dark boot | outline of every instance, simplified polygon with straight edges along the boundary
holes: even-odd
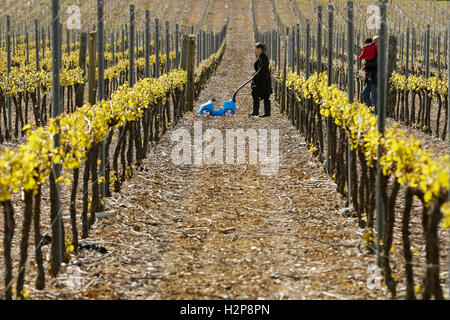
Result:
[[[248,116],[257,116],[259,115],[259,111],[260,103],[258,98],[253,97],[253,112]]]
[[[270,99],[264,99],[264,115],[260,116],[263,117],[270,117],[271,113],[271,103]]]

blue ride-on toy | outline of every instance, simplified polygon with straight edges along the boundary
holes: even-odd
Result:
[[[243,84],[237,89],[233,95],[232,99],[224,102],[223,106],[219,109],[214,109],[214,102],[217,101],[213,98],[206,103],[200,106],[198,111],[199,115],[204,116],[231,116],[236,114],[236,96],[239,91],[246,85],[253,80],[253,76]]]

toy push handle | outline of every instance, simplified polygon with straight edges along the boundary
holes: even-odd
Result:
[[[233,99],[232,97],[233,102],[235,102],[236,96],[239,91],[246,85],[253,80],[254,77],[253,76],[243,84],[237,89],[233,95]]]

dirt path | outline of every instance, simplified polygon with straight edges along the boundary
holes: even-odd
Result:
[[[238,114],[232,118],[201,119],[196,115],[188,113],[176,127],[192,131],[194,121],[202,121],[203,129],[214,128],[222,131],[227,128],[280,129],[280,169],[277,175],[262,176],[257,165],[176,166],[170,159],[173,143],[167,134],[144,162],[144,170],[136,174],[108,204],[109,208],[117,212],[116,216],[102,220],[94,225],[89,241],[107,247],[108,254],[82,251],[79,257],[72,259],[69,273],[68,268],[42,292],[32,291],[33,298],[130,299],[253,299],[261,298],[282,299],[362,299],[387,297],[383,290],[369,290],[366,283],[370,276],[366,271],[375,260],[361,248],[361,232],[353,218],[342,215],[344,201],[337,195],[334,184],[308,150],[303,139],[275,107],[271,119],[250,118],[251,99],[248,86],[238,97]],[[218,71],[201,94],[200,101],[205,101],[214,95],[218,101],[229,99],[236,87],[251,75],[254,58],[252,51],[253,41],[249,1],[233,1],[227,50]]]
[[[222,27],[225,23],[228,15],[229,10],[228,8],[230,4],[230,0],[215,0],[212,7],[211,12],[212,14],[208,15],[206,23],[207,27],[207,30],[211,30],[214,32],[219,32]]]
[[[181,18],[183,16],[185,8],[185,1],[183,0],[170,0],[167,4],[167,8],[164,12],[164,14],[161,20],[162,21],[169,21],[171,25],[172,28],[174,28]]]
[[[187,27],[191,27],[192,25],[196,26],[201,21],[203,13],[204,13],[206,8],[208,4],[208,0],[196,1],[198,0],[193,0],[190,4],[188,12],[184,18],[183,22]],[[197,32],[196,28],[194,32]]]
[[[290,4],[290,0],[275,0],[275,5],[279,13],[282,20],[285,25],[290,27],[297,24],[298,23],[294,13]]]
[[[256,23],[257,23],[259,29],[263,31],[268,31],[273,29],[276,27],[276,23],[275,18],[273,14],[271,4],[269,0],[254,0],[255,12]]]

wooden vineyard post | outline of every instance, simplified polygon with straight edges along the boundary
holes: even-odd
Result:
[[[288,64],[288,68],[290,68],[293,72],[294,66],[294,34],[293,36],[294,29],[291,30],[292,33],[289,33],[287,36],[287,50]]]
[[[270,52],[271,60],[275,61],[276,59],[276,46],[275,33],[273,29],[271,32],[271,50]]]
[[[44,30],[43,26],[41,29],[40,36],[42,44],[41,43],[42,51],[42,56],[45,57],[46,42],[45,41],[46,35],[44,31]]]
[[[150,25],[150,11],[146,9],[145,16],[145,31],[144,40],[145,66],[145,78],[151,78],[151,69],[150,62],[151,48]],[[143,147],[142,154],[146,158],[149,145],[149,133],[147,128],[152,125],[151,120],[152,122],[151,115],[151,109],[149,105],[144,111],[144,116],[143,120],[144,126],[144,132]]]
[[[210,44],[211,34],[209,32],[205,32],[205,59],[207,59],[209,57],[210,53]]]
[[[36,18],[34,22],[35,26],[35,45],[36,65],[36,72],[40,72],[40,64],[39,53],[40,49],[39,44],[39,28],[38,21]],[[40,109],[40,86],[37,86],[36,91],[36,103],[37,105],[33,107],[37,109],[36,110],[41,113],[37,118],[36,120],[42,119],[43,115],[42,116],[42,112]],[[38,121],[37,125],[40,125],[40,121]]]
[[[447,54],[447,53],[449,46],[449,41],[448,41],[450,37],[449,36],[449,32],[450,30],[448,30],[445,32],[444,41],[444,49],[445,65],[447,65],[448,64],[450,60]]]
[[[414,64],[416,56],[416,49],[417,51],[416,42],[416,35],[415,28],[413,28],[412,31],[411,47],[412,49],[411,58],[412,72],[414,75],[415,71],[415,64]]]
[[[193,111],[194,97],[194,75],[195,57],[196,45],[195,47],[196,36],[193,34],[189,35],[185,35],[183,39],[182,56],[182,68],[187,71],[186,97],[184,112]]]
[[[197,49],[202,51],[202,61],[206,59],[207,59],[207,36],[205,31],[203,29],[202,31],[202,35],[201,48],[199,48]]]
[[[211,31],[210,48],[210,55],[214,54],[215,52],[215,35],[213,31]],[[268,43],[267,41],[266,43]],[[270,46],[269,47],[270,49]]]
[[[426,31],[425,46],[426,55],[424,56],[425,58],[425,79],[428,80],[430,73],[430,26],[428,23]],[[426,129],[425,130],[426,133],[431,133],[431,99],[427,94],[424,99],[425,105],[425,121],[423,125],[425,125]]]
[[[311,71],[310,66],[311,45],[311,43],[310,26],[310,22],[311,21],[307,20],[306,27],[306,55],[305,60],[306,58],[306,79],[309,79]]]
[[[188,35],[184,35],[181,40],[181,54],[180,58],[179,67],[183,70],[187,72],[188,68],[188,61],[189,41],[189,37]],[[178,108],[177,113],[177,120],[182,116],[183,112],[185,112],[187,108],[186,105],[186,99],[185,99],[183,105],[180,105],[176,108]],[[187,91],[188,90],[184,90],[184,94],[186,98]]]
[[[218,44],[219,37],[218,33],[216,36],[214,33],[213,38],[213,45],[212,52],[215,53],[217,52],[219,47]],[[271,48],[270,44],[269,47],[270,48]]]
[[[299,76],[300,74],[300,24],[297,24],[296,27],[296,42],[295,40],[296,46],[296,71]]]
[[[195,87],[194,79],[195,53],[196,49],[195,42],[195,35],[191,34],[189,41],[188,62],[187,69],[188,67],[187,82],[187,108],[188,112],[193,110],[194,102],[194,85]]]
[[[89,103],[93,106],[96,102],[96,93],[97,89],[96,84],[96,33],[97,32],[94,31],[90,32],[89,41],[89,64],[88,85]]]
[[[111,49],[112,59],[111,66],[114,66],[115,64],[115,41],[114,32],[112,32],[111,35]]]
[[[57,182],[60,176],[60,172],[61,168],[59,163],[52,163],[52,172],[50,175],[50,188],[51,210],[52,239],[51,244],[51,261],[50,274],[56,276],[59,272],[62,259],[62,251],[64,240],[62,234],[62,221],[60,195],[60,189]],[[60,5],[59,0],[52,0],[52,33],[53,37],[52,42],[52,117],[55,118],[61,113],[61,102],[60,97],[61,93],[60,78],[60,67],[61,48],[59,36],[59,32],[60,24],[59,20],[60,12]],[[54,135],[54,147],[57,148],[60,146],[60,135],[58,133]],[[60,125],[59,120],[57,120],[58,128]]]
[[[301,29],[300,24],[296,24],[296,58],[297,60],[296,65],[296,69],[297,75],[299,75],[300,77],[301,71],[301,42],[300,44],[301,38]],[[297,130],[301,130],[302,128],[303,119],[302,117],[303,113],[301,109],[303,109],[296,99],[296,95],[294,93],[294,104],[296,111],[296,126]]]
[[[187,71],[188,64],[188,60],[189,42],[189,37],[188,35],[184,35],[182,41],[181,62],[180,60],[180,63],[181,69]]]
[[[105,96],[105,92],[104,88],[105,82],[104,77],[105,63],[104,50],[105,52],[104,41],[104,0],[97,0],[98,30],[97,40],[98,52],[98,100],[100,101],[104,100]],[[106,180],[106,161],[107,163],[105,148],[105,142],[101,140],[99,147],[99,158],[100,160],[99,177]],[[106,196],[106,187],[104,180],[100,185],[100,193],[101,199],[99,209],[100,212],[105,212],[104,199]]]
[[[333,71],[332,73],[333,65],[333,9],[333,5],[329,5],[328,10],[328,86],[332,86],[332,81]],[[335,148],[334,144],[336,139],[333,131],[333,123],[334,119],[333,119],[330,114],[327,118],[327,170],[329,175],[332,175],[333,169],[333,163],[334,157],[331,156],[334,152]]]
[[[311,43],[312,55],[316,54],[316,36],[314,35],[312,35],[311,39]],[[311,71],[313,71],[312,69]]]
[[[125,32],[123,27],[121,30],[121,39],[122,39],[121,43],[122,59],[123,60],[125,60]]]
[[[160,75],[160,45],[159,36],[160,38],[159,29],[159,19],[157,18],[155,18],[155,38],[154,36],[155,56],[156,60],[155,67],[155,76],[157,79]]]
[[[166,73],[169,73],[171,68],[170,57],[170,46],[169,25],[169,21],[166,21],[165,27],[166,26],[165,32],[166,36]]]
[[[125,42],[125,50],[129,49],[129,37],[128,28],[128,24],[125,24],[124,32]]]
[[[86,59],[87,45],[87,34],[88,33],[82,32],[80,38],[80,43],[79,66],[83,71],[83,77],[85,74]],[[84,103],[84,84],[77,84],[76,87],[75,92],[76,90],[75,103],[76,107],[81,107]]]
[[[58,69],[61,71],[63,67],[62,55],[63,53],[62,47],[63,43],[63,28],[62,23],[59,23],[58,28],[58,40],[57,40],[59,44],[60,53],[58,56]],[[60,84],[60,109],[59,113],[60,113],[64,112],[64,89]],[[64,232],[63,235],[64,237]]]
[[[353,64],[354,52],[354,20],[354,2],[351,0],[347,2],[347,26],[348,30],[347,41],[347,55],[348,63],[347,61],[348,87],[348,99],[349,103],[354,103],[354,68]],[[350,142],[350,139],[347,138],[347,146],[348,144],[347,153],[347,180],[348,194],[347,203],[348,207],[352,207],[351,191],[353,187],[352,174],[352,154]]]
[[[322,6],[318,5],[318,16],[317,35],[317,41],[316,46],[317,44],[317,52],[316,50],[317,58],[317,63],[316,70],[319,75],[322,71]]]
[[[155,18],[155,33],[154,37],[155,55],[156,60],[155,65],[155,77],[158,78],[160,77],[160,70],[161,72],[160,65],[160,39],[159,41],[160,35],[160,23],[158,18]],[[157,143],[159,140],[160,127],[160,123],[162,119],[161,108],[161,104],[159,101],[155,106],[155,132],[154,141]]]
[[[150,46],[151,48],[150,41],[150,11],[146,9],[145,18],[145,68],[145,77],[148,78],[150,77]],[[148,109],[149,108],[145,109],[148,110]]]
[[[288,71],[294,71],[294,30],[296,30],[292,28],[291,33],[288,33],[287,38],[287,51],[288,67]],[[287,115],[292,122],[293,118],[293,108],[291,107],[290,98],[291,100],[291,95],[287,93],[285,93],[286,97],[286,107]]]
[[[50,24],[47,28],[48,38],[48,47],[50,51],[51,47],[51,41],[53,41],[52,36],[51,38],[50,26]]]
[[[277,51],[277,55],[276,59],[277,63],[276,62],[277,70],[280,71],[281,69],[281,35],[277,32],[279,31],[275,31],[276,35],[277,48],[276,53]]]
[[[386,4],[386,0],[382,0],[380,8],[381,14],[381,20],[379,38],[379,50],[378,73],[377,71],[378,79],[378,91],[377,89],[378,96],[377,100],[378,108],[378,130],[382,136],[384,136],[385,128],[386,106],[387,100],[386,96],[387,90],[386,64],[387,52],[387,23]],[[379,145],[377,155],[377,177],[376,182],[377,186],[376,217],[377,239],[376,241],[377,261],[377,265],[381,267],[381,249],[382,251],[381,241],[384,236],[384,203],[382,199],[382,194],[383,190],[381,190],[382,168],[379,161],[382,151]]]
[[[138,53],[139,43],[139,33],[137,30],[134,33],[135,45],[135,57],[137,58],[139,57]],[[138,81],[139,80],[137,74],[136,77],[136,81]]]
[[[196,58],[197,67],[198,67],[201,61],[201,30],[199,30],[197,37],[197,49],[198,47]]]
[[[203,49],[205,45],[204,43],[205,39],[204,34],[204,30],[200,29],[198,34],[196,45],[196,53],[198,58],[198,62],[197,67],[199,66],[201,62],[205,59],[204,54],[204,50]]]
[[[438,73],[440,76],[441,72],[441,33],[439,33],[437,40],[437,52],[438,58],[437,56],[438,66]]]
[[[27,30],[25,31],[26,33],[26,63],[29,64],[29,35]]]
[[[207,34],[207,40],[206,45],[207,43],[206,53],[206,57],[209,57],[211,55],[212,49],[211,51],[212,45],[211,47],[212,39],[212,32],[208,33]]]
[[[27,65],[30,63],[29,46],[29,35],[28,31],[27,26],[25,26],[26,40],[26,63]],[[25,115],[24,124],[28,123],[29,122],[28,119],[28,93],[26,93],[26,98]]]
[[[273,45],[273,51],[272,56],[273,54],[274,71],[276,74],[279,69],[279,65],[277,64],[278,50],[278,38],[277,34],[275,30],[273,30],[272,33],[273,41],[272,39]],[[277,99],[278,95],[278,81],[276,81],[275,77],[271,77],[273,78],[272,81],[274,91],[275,99]]]
[[[176,24],[175,29],[175,52],[176,56],[175,61],[175,68],[178,69],[180,64],[179,46],[179,24]]]
[[[400,64],[404,63],[403,62],[403,58],[404,44],[404,38],[405,34],[406,33],[402,32],[400,40]]]
[[[7,71],[8,79],[11,71],[11,26],[10,15],[8,15],[7,18],[7,35],[6,39],[7,53]],[[11,134],[12,130],[12,122],[11,97],[7,97],[7,101],[8,119],[6,134],[6,139],[8,140]]]
[[[211,55],[215,53],[216,51],[217,53],[218,48],[216,48],[215,43],[216,45],[216,40],[217,38],[214,32],[211,32]],[[270,51],[270,44],[268,46]],[[269,39],[268,41],[270,41]]]
[[[13,35],[12,48],[13,52],[12,50],[12,55],[15,56],[16,52],[16,35],[15,31],[13,31]]]
[[[172,67],[171,65],[170,56],[170,49],[171,47],[170,42],[170,38],[169,27],[170,29],[169,21],[166,21],[166,30],[165,28],[166,36],[166,72],[168,75]],[[167,129],[167,125],[171,122],[171,115],[170,104],[168,101],[164,107],[165,111],[164,121],[163,124],[164,124],[163,129],[163,133],[165,133]]]
[[[281,94],[281,102],[280,113],[282,114],[285,112],[286,108],[286,83],[287,63],[287,52],[288,48],[286,38],[285,36],[284,42],[283,65],[282,75]],[[287,29],[286,34],[290,33]]]
[[[394,36],[389,36],[388,43],[388,49],[387,72],[387,79],[390,79],[392,74],[396,68],[396,64],[397,54],[396,56],[397,48],[397,38]],[[389,90],[387,93],[388,97],[387,96],[386,114],[390,116],[394,116],[395,108],[395,94],[394,92]]]
[[[118,45],[120,37],[120,32],[118,29],[115,33],[115,51],[118,53],[120,50],[119,43]]]
[[[145,68],[145,78],[149,78],[151,74],[150,69],[150,18],[150,11],[146,9],[145,14],[145,33],[144,38],[145,36],[144,47]]]
[[[134,86],[136,78],[135,71],[135,5],[130,5],[130,24],[129,39],[128,43],[129,47],[129,87],[131,88]]]
[[[206,32],[203,32],[204,39],[203,48],[203,60],[206,60],[208,58],[209,50],[209,33],[205,31]],[[206,31],[206,28],[205,29]]]
[[[405,107],[405,109],[402,114],[402,116],[400,119],[401,121],[405,121],[406,125],[409,125],[409,118],[410,120],[409,113],[408,102],[406,99],[408,98],[407,91],[407,80],[409,76],[409,62],[410,56],[409,58],[410,52],[410,29],[408,26],[406,33],[406,42],[405,71],[404,75],[406,80],[404,92],[403,93],[405,101],[404,103]]]

